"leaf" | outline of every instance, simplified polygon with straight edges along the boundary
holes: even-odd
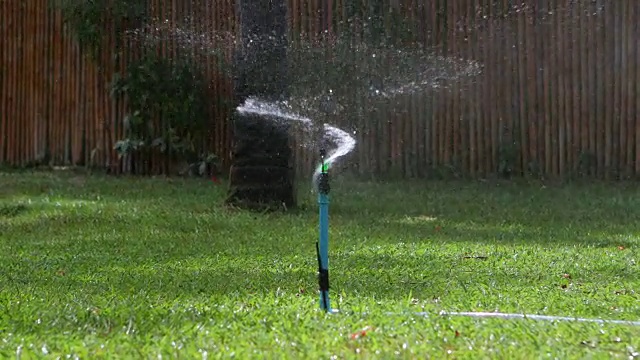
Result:
[[[350,339],[352,340],[356,340],[365,337],[372,328],[368,326],[358,331],[351,334]]]

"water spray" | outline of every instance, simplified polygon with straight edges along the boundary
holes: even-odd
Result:
[[[329,236],[328,232],[329,222],[329,196],[330,188],[328,171],[334,162],[343,156],[349,154],[355,147],[357,141],[346,132],[338,128],[324,124],[325,135],[337,140],[337,148],[328,155],[324,147],[320,151],[321,161],[314,171],[313,184],[318,193],[319,215],[319,239],[316,246],[318,261],[320,296],[320,308],[327,313],[338,313],[338,310],[331,308],[329,296],[328,247]],[[478,312],[451,312],[444,311],[437,313],[416,312],[406,313],[387,313],[388,316],[413,316],[424,317],[437,316],[450,317],[455,316],[473,318],[495,318],[507,320],[513,320],[518,319],[557,322],[582,322],[604,324],[611,324],[631,326],[640,326],[640,321],[613,320],[596,318],[586,318],[518,313]],[[286,111],[280,104],[264,102],[248,98],[244,105],[238,106],[237,111],[257,114],[265,116],[271,119],[270,121],[297,121],[305,124],[308,129],[312,123],[312,120],[301,115]],[[341,312],[341,314],[346,315],[350,314],[362,316],[368,315],[364,313]]]
[[[329,282],[328,259],[329,221],[328,217],[330,185],[329,183],[328,164],[325,162],[326,150],[321,148],[320,153],[321,158],[320,171],[317,182],[318,199],[319,209],[319,240],[316,244],[318,263],[318,274],[320,294],[320,308],[327,313],[332,311],[329,298]]]

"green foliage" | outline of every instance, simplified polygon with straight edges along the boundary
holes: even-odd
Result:
[[[98,57],[103,46],[103,42],[110,34],[116,37],[115,45],[119,46],[125,31],[143,22],[148,17],[146,0],[129,0],[125,1],[113,0],[51,0],[53,7],[62,11],[66,24],[70,27],[81,47],[94,58]]]
[[[26,205],[24,204],[1,204],[0,202],[0,219],[4,217],[6,218],[11,217],[15,217],[28,210]]]
[[[303,204],[308,209],[295,214],[257,216],[251,212],[231,211],[219,205],[226,196],[226,188],[197,180],[84,177],[59,173],[5,174],[0,187],[0,208],[27,207],[10,218],[0,218],[0,322],[3,333],[0,358],[131,358],[158,358],[321,359],[436,358],[482,359],[486,358],[533,359],[548,357],[567,359],[631,358],[640,346],[640,328],[613,324],[465,318],[438,315],[440,311],[498,311],[635,320],[640,319],[638,252],[640,228],[640,189],[636,186],[601,184],[541,187],[539,181],[527,184],[448,181],[424,182],[355,183],[335,181],[332,189],[330,262],[332,303],[342,314],[326,316],[318,310],[315,244],[317,233],[316,199],[305,192]],[[365,336],[351,337],[368,326]],[[428,317],[414,315],[420,311],[428,313]]]
[[[112,85],[113,95],[127,101],[129,111],[124,120],[126,138],[115,143],[116,150],[122,155],[140,151],[153,150],[192,162],[199,160],[211,159],[209,155],[203,155],[198,152],[204,143],[211,117],[208,94],[209,86],[200,68],[186,57],[170,59],[160,57],[150,50],[144,53],[141,58],[130,63],[123,76],[116,76]]]
[[[206,128],[211,118],[208,85],[201,69],[192,62],[188,56],[181,56],[171,59],[163,58],[157,55],[152,45],[146,44],[139,49],[142,55],[137,59],[128,59],[126,69],[120,69],[124,75],[117,73],[111,87],[113,96],[126,101],[128,112],[123,121],[126,138],[116,141],[115,148],[121,156],[136,153],[147,153],[155,150],[168,155],[174,160],[183,160],[188,162],[190,168],[197,168],[200,174],[215,163],[215,155],[200,152],[205,141]],[[82,48],[98,60],[106,38],[113,37],[116,48],[112,49],[114,61],[125,53],[120,48],[127,30],[149,25],[148,0],[52,0],[55,7],[63,12],[66,24],[70,27]],[[116,65],[122,63],[116,60]]]

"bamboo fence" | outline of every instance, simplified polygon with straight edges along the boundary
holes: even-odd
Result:
[[[344,162],[357,174],[422,177],[444,172],[462,176],[485,177],[509,168],[515,176],[529,174],[560,178],[577,175],[599,178],[633,178],[640,175],[640,31],[640,2],[627,0],[578,1],[572,0],[522,0],[517,6],[508,0],[383,0],[383,9],[399,9],[413,26],[419,43],[442,57],[477,61],[483,70],[478,74],[444,82],[443,86],[384,100],[372,107],[354,95],[358,116],[330,119],[336,126],[356,130],[357,149]],[[44,161],[59,165],[77,165],[104,168],[114,173],[131,172],[131,166],[117,157],[112,145],[122,137],[125,104],[112,99],[107,89],[116,67],[106,50],[100,65],[81,52],[59,11],[51,7],[47,0],[4,0],[0,6],[0,164],[23,166]],[[157,19],[214,40],[219,32],[235,33],[237,28],[234,0],[197,1],[149,0],[150,9]],[[373,0],[288,0],[290,33],[313,39],[326,31],[340,33],[349,16],[366,17]],[[231,143],[229,120],[233,109],[216,105],[208,148],[221,157],[224,168],[228,167]],[[231,97],[232,81],[218,73],[213,60],[202,57],[216,97]],[[298,173],[312,171],[316,155],[296,145],[296,165]],[[163,161],[143,158],[142,173],[159,174],[169,171]],[[169,56],[180,45],[170,37],[159,44],[159,51]],[[113,47],[114,39],[105,39],[105,48]],[[134,54],[136,46],[126,44]]]

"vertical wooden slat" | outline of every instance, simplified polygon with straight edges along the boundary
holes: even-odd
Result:
[[[487,15],[489,0],[475,0],[475,28],[481,28],[481,32],[474,29],[474,35],[471,40],[479,43],[476,55],[480,63],[484,65],[483,72],[477,85],[475,101],[476,105],[475,120],[475,137],[476,141],[475,158],[475,168],[476,176],[483,177],[487,176],[486,169],[486,165],[487,157],[490,157],[491,115],[490,109],[491,105],[490,87],[495,85],[492,75],[492,68],[494,65],[490,54],[495,50],[495,37],[489,30],[491,20],[491,15]]]
[[[571,133],[570,142],[568,146],[569,152],[569,164],[566,170],[567,173],[575,175],[576,167],[578,163],[578,157],[580,146],[580,124],[579,126],[580,98],[579,93],[580,85],[579,46],[577,23],[577,16],[580,16],[577,10],[578,6],[572,7],[570,6],[565,12],[565,21],[564,25],[568,40],[570,49],[567,53],[566,65],[570,68],[570,73],[567,77],[566,93],[569,98],[567,121],[567,131]]]
[[[556,25],[556,33],[558,38],[557,49],[558,47],[556,64],[557,68],[558,90],[558,112],[559,116],[558,121],[558,174],[561,178],[565,176],[565,171],[567,166],[570,162],[571,157],[569,153],[571,148],[570,106],[570,94],[568,90],[568,83],[567,79],[571,76],[571,68],[567,64],[567,60],[571,51],[570,44],[566,39],[568,34],[564,28],[567,14],[563,4],[565,0],[560,0],[554,13],[556,14],[554,21]]]
[[[12,71],[14,75],[12,87],[14,112],[12,114],[12,118],[13,124],[11,124],[12,154],[11,162],[16,165],[19,164],[19,160],[20,143],[19,139],[20,133],[20,129],[21,103],[20,105],[21,97],[21,86],[19,80],[21,76],[20,69],[20,63],[17,59],[21,56],[20,27],[20,21],[21,11],[18,4],[14,9],[13,39],[12,53],[15,54],[12,60]]]
[[[21,99],[22,119],[19,125],[21,128],[20,166],[25,166],[29,161],[29,152],[31,133],[31,122],[34,116],[34,90],[33,86],[34,50],[34,40],[31,31],[31,21],[33,14],[32,10],[33,2],[26,2],[21,5],[22,7],[23,20],[21,21],[22,39],[21,67],[22,71],[21,79],[22,90]]]
[[[494,55],[496,59],[494,65],[494,78],[497,86],[491,87],[493,101],[491,103],[494,121],[492,125],[492,149],[487,170],[488,174],[496,174],[497,172],[500,159],[500,150],[504,137],[505,121],[504,112],[504,108],[508,101],[505,97],[505,91],[510,85],[510,75],[511,75],[509,50],[508,45],[508,19],[504,14],[503,1],[498,1],[493,4],[493,15],[496,20],[493,25],[492,32],[496,38],[495,44],[497,51]]]
[[[112,104],[115,103],[115,99],[111,98],[108,94],[106,79],[96,70],[97,77],[96,80],[96,85],[100,95],[98,98],[98,105],[95,116],[97,120],[97,136],[100,142],[99,145],[102,151],[100,152],[103,156],[99,158],[101,166],[104,166],[107,171],[112,172],[114,168],[113,151],[113,131],[112,124],[114,120],[112,112]],[[109,51],[103,51],[101,54],[101,64],[105,67],[103,71],[107,71],[112,74],[116,72],[116,61],[113,60]],[[105,40],[104,38],[102,44],[106,49],[113,49],[113,37],[108,34]]]
[[[28,84],[28,116],[25,126],[25,140],[24,155],[25,163],[29,164],[33,164],[35,159],[34,142],[34,134],[37,132],[35,127],[38,116],[38,84],[37,75],[40,64],[40,59],[38,55],[38,21],[29,21],[27,25],[26,35],[28,40],[27,45],[29,48],[26,55],[30,58],[29,62],[30,66],[27,67]],[[39,19],[38,12],[39,3],[34,1],[27,3],[27,16],[31,19]]]
[[[16,122],[16,146],[15,161],[17,165],[21,166],[23,159],[23,146],[24,124],[26,112],[26,106],[25,101],[26,99],[24,77],[24,67],[25,63],[24,58],[24,52],[25,48],[23,39],[25,39],[24,30],[24,25],[27,17],[24,10],[25,4],[21,3],[18,10],[19,21],[16,27],[17,33],[17,53],[16,72],[19,80],[16,84],[17,97],[16,100],[18,112],[13,115]]]
[[[76,41],[74,41],[72,34],[69,34],[74,66],[71,70],[73,77],[69,76],[73,79],[72,84],[74,98],[78,101],[71,104],[73,116],[73,122],[70,130],[73,136],[71,165],[77,165],[81,162],[83,134],[85,130],[84,123],[84,112],[87,105],[87,99],[86,95],[89,90],[87,87],[87,80],[84,76],[84,65],[82,62],[81,52]]]
[[[61,14],[60,16],[60,28],[61,32],[60,37],[60,44],[61,49],[59,55],[59,75],[56,80],[56,85],[58,89],[59,93],[57,101],[60,101],[60,113],[57,122],[59,134],[58,143],[59,148],[58,151],[59,160],[61,165],[67,165],[67,148],[68,142],[67,123],[69,119],[69,111],[67,98],[69,96],[67,84],[67,76],[70,68],[68,52],[66,48],[68,45],[67,35],[65,31],[64,21]]]
[[[496,100],[493,94],[494,87],[500,86],[496,71],[498,55],[500,50],[498,45],[499,37],[495,34],[495,29],[496,18],[494,14],[495,10],[492,0],[484,0],[484,14],[487,18],[485,25],[486,27],[486,52],[483,59],[486,65],[485,69],[487,80],[485,83],[484,98],[482,105],[484,109],[484,121],[481,125],[482,132],[481,137],[484,145],[479,155],[480,176],[485,177],[491,175],[490,171],[493,161],[493,145],[495,141],[494,133],[497,132],[497,121],[494,104]]]
[[[20,160],[19,164],[22,166],[26,165],[27,158],[28,138],[29,124],[32,114],[32,76],[31,72],[27,70],[33,67],[32,48],[34,47],[29,43],[34,39],[29,39],[30,21],[26,20],[30,18],[31,7],[29,3],[21,3],[22,11],[21,32],[22,36],[21,51],[21,59],[20,63],[21,71],[21,93],[20,97],[21,105],[21,121],[19,124],[21,134],[20,139]]]
[[[555,128],[553,131],[557,134],[554,136],[556,145],[554,148],[554,152],[556,160],[556,164],[554,172],[556,176],[562,177],[564,174],[564,169],[566,165],[567,138],[566,119],[566,101],[567,94],[565,91],[565,77],[567,69],[563,65],[566,55],[566,45],[564,40],[565,36],[562,29],[564,9],[558,3],[563,1],[556,0],[554,5],[553,12],[554,16],[551,16],[551,20],[554,24],[553,31],[557,40],[554,42],[555,52],[554,66],[555,70],[555,85],[552,87],[556,90],[553,98],[557,100],[556,109]]]
[[[558,173],[558,166],[559,154],[558,150],[559,110],[558,62],[557,58],[558,48],[558,37],[555,31],[554,21],[554,17],[549,15],[553,10],[555,0],[548,0],[547,4],[545,17],[546,25],[551,41],[547,41],[547,50],[546,57],[548,68],[548,101],[549,126],[547,134],[548,137],[549,151],[547,158],[550,159],[549,177],[557,177]]]
[[[92,79],[93,97],[93,104],[92,111],[89,115],[91,120],[90,135],[92,145],[88,148],[90,159],[92,165],[107,170],[107,153],[109,149],[105,143],[105,127],[109,120],[107,117],[105,103],[109,97],[110,92],[107,86],[104,82],[103,77],[97,66],[90,66],[90,78]],[[101,66],[104,70],[113,71],[111,66],[112,61],[108,63],[104,59],[104,50],[102,56],[97,59],[97,65]],[[108,49],[107,39],[103,39],[101,45]],[[86,61],[90,61],[89,55],[85,55]],[[111,85],[111,79],[109,79],[109,85]]]
[[[483,74],[478,77],[473,77],[469,79],[466,98],[468,99],[468,109],[466,112],[469,132],[468,151],[469,149],[468,164],[466,170],[472,178],[476,178],[477,164],[477,141],[476,134],[478,131],[479,117],[479,113],[478,109],[480,105],[479,94],[479,83],[483,77]],[[478,34],[476,12],[478,5],[478,0],[471,0],[467,2],[467,15],[465,23],[467,30],[467,42],[469,59],[476,60],[480,57],[480,48]]]
[[[289,4],[289,10],[290,16],[292,23],[292,32],[296,37],[299,36],[300,32],[300,9],[299,4],[301,3],[297,0],[290,0]]]
[[[631,48],[629,46],[629,20],[630,7],[628,2],[624,2],[619,4],[617,15],[620,23],[619,33],[621,44],[621,48],[620,53],[622,70],[619,75],[619,83],[616,85],[620,86],[619,142],[619,150],[620,158],[619,165],[620,179],[626,179],[629,175],[629,160],[627,152],[628,144],[628,132],[627,127],[628,123],[627,112],[629,100],[628,84],[630,77],[630,70],[629,53]]]
[[[528,143],[529,161],[525,164],[527,173],[532,173],[535,167],[540,167],[542,159],[539,154],[539,125],[541,121],[541,115],[538,110],[539,106],[539,87],[540,81],[538,68],[540,64],[537,54],[538,49],[536,40],[539,35],[536,31],[536,27],[537,23],[536,19],[538,7],[530,4],[530,9],[525,20],[525,38],[524,36],[525,48],[526,74],[525,78],[527,85],[526,90],[527,94],[526,101],[526,105],[528,128]]]
[[[518,92],[514,87],[516,82],[514,75],[517,75],[517,56],[514,52],[515,32],[513,25],[513,16],[510,12],[508,0],[502,0],[499,4],[499,13],[503,19],[500,21],[500,25],[496,29],[498,34],[501,38],[500,44],[501,54],[501,66],[504,70],[499,76],[501,84],[495,90],[498,101],[496,103],[496,111],[498,119],[497,139],[495,153],[494,163],[491,169],[494,173],[498,171],[500,163],[503,159],[500,153],[503,146],[509,146],[513,145],[513,138],[512,133],[517,116],[517,104],[513,102],[513,95]],[[510,156],[509,152],[514,150],[510,149],[505,152]]]
[[[414,170],[414,176],[419,177],[424,177],[423,167],[424,167],[423,149],[425,145],[424,131],[425,123],[424,113],[420,111],[420,96],[417,94],[410,94],[410,113],[412,124],[412,131],[414,138],[412,145],[412,153],[413,157],[411,166]]]
[[[517,118],[517,106],[513,98],[517,91],[515,87],[515,76],[517,73],[517,55],[514,54],[515,44],[515,35],[513,25],[513,20],[509,13],[509,4],[508,0],[503,0],[500,4],[500,12],[503,18],[501,26],[497,27],[498,35],[501,37],[500,46],[502,53],[502,67],[506,70],[502,72],[499,77],[501,84],[496,87],[496,96],[498,123],[498,131],[495,154],[494,163],[491,169],[492,172],[498,172],[501,161],[508,160],[503,158],[505,155],[510,156],[509,152],[513,151],[513,131],[515,118]],[[508,147],[502,156],[500,152],[503,147]]]
[[[585,34],[585,29],[588,25],[588,10],[583,3],[578,9],[578,25],[576,30],[579,38],[579,55],[581,87],[580,88],[580,118],[581,140],[579,159],[579,166],[585,171],[585,157],[590,151],[590,126],[591,128],[589,105],[592,101],[589,101],[590,93],[591,89],[589,75],[589,58],[590,54],[589,49],[589,43]]]
[[[7,58],[8,50],[8,13],[9,13],[7,0],[0,3],[0,24],[3,24],[0,28],[0,94],[3,94],[0,97],[0,165],[6,162],[6,139],[8,130],[6,125],[8,114],[7,104],[8,102],[8,73],[9,75]]]
[[[419,94],[418,100],[419,102],[418,110],[421,114],[420,117],[424,123],[421,133],[423,145],[421,153],[422,157],[420,168],[422,170],[423,176],[427,177],[431,175],[430,162],[431,164],[431,140],[430,136],[431,116],[431,109],[429,105],[429,98],[430,91]],[[429,40],[429,34],[432,28],[426,23],[429,16],[429,4],[426,2],[420,2],[420,14],[422,21],[419,36],[420,40],[419,44],[424,47],[428,47],[430,45]]]
[[[410,146],[410,152],[411,156],[409,164],[410,174],[411,177],[420,177],[420,165],[421,159],[420,152],[420,147],[423,143],[421,127],[424,122],[422,116],[417,110],[415,94],[409,94],[406,103],[408,107],[408,117],[411,121],[411,127],[410,131],[412,139]],[[412,0],[408,8],[410,11],[411,47],[416,46],[417,44],[416,34],[417,30],[416,26],[419,9],[416,1]],[[400,12],[400,9],[395,9],[394,11]]]
[[[438,137],[439,129],[439,115],[437,112],[437,106],[439,96],[437,92],[431,92],[428,96],[430,106],[429,107],[430,111],[429,113],[430,117],[429,126],[430,152],[430,163],[433,169],[434,168],[439,165],[439,135]],[[438,0],[432,0],[430,3],[431,5],[429,9],[430,19],[429,23],[430,25],[432,37],[434,44],[439,44],[439,28],[437,11],[438,11]]]
[[[572,158],[571,171],[575,173],[579,164],[582,145],[582,128],[586,126],[582,113],[582,108],[581,99],[584,98],[584,80],[581,76],[582,72],[581,66],[582,48],[580,38],[581,29],[580,27],[583,14],[581,13],[580,6],[570,8],[572,9],[567,13],[568,20],[567,28],[570,33],[571,49],[570,53],[571,79],[571,101],[572,105],[571,112],[571,120],[572,143],[571,152]]]
[[[38,51],[37,55],[38,59],[38,66],[36,72],[36,77],[38,92],[38,108],[36,122],[36,129],[34,132],[34,153],[36,158],[40,161],[44,158],[46,139],[46,133],[47,101],[48,93],[46,90],[46,73],[47,51],[48,44],[46,41],[46,30],[48,29],[47,20],[48,17],[47,4],[41,1],[38,1],[37,16],[38,21],[36,26],[37,36],[36,34]]]
[[[635,113],[632,118],[634,123],[633,127],[635,130],[635,138],[633,142],[635,145],[635,175],[636,179],[640,173],[640,118],[640,69],[636,66],[640,66],[640,50],[638,46],[634,46],[634,54],[635,78],[634,87],[635,85],[634,97],[635,109]],[[639,20],[640,10],[637,3],[635,3],[632,10],[634,16],[631,23],[636,25]],[[637,25],[634,29],[633,37],[637,40],[640,33]]]
[[[59,86],[60,70],[61,67],[60,62],[62,46],[57,44],[61,44],[60,17],[59,11],[53,12],[54,20],[52,25],[51,40],[53,57],[51,65],[51,73],[49,74],[51,83],[52,105],[50,123],[50,133],[49,137],[50,141],[50,149],[49,151],[52,157],[52,161],[57,164],[60,164],[59,153],[60,153],[59,148],[61,142],[59,130],[61,107],[60,95],[61,93]]]
[[[549,5],[547,0],[542,0],[542,11],[539,28],[541,31],[539,44],[540,44],[539,50],[541,57],[543,69],[542,73],[543,79],[542,106],[544,110],[544,119],[543,123],[544,131],[544,174],[549,177],[553,172],[552,161],[552,147],[551,143],[552,139],[551,127],[552,129],[551,116],[552,118],[550,87],[550,72],[552,65],[550,58],[549,39],[551,34],[548,30],[548,24],[545,18],[548,11]]]
[[[221,107],[221,117],[219,121],[221,122],[221,134],[222,140],[219,148],[218,153],[226,153],[230,152],[230,139],[231,133],[230,118],[229,114],[230,110],[228,106],[225,105]],[[227,20],[224,27],[222,27],[223,31],[231,32],[236,21],[233,12],[233,0],[228,0],[225,4],[223,11],[223,14]],[[226,98],[231,98],[233,89],[232,85],[229,78],[224,78],[222,74],[218,74],[221,80],[221,87],[223,90],[219,96],[223,96]]]
[[[35,48],[33,52],[34,60],[34,68],[30,70],[33,74],[33,80],[32,78],[34,93],[33,95],[34,99],[34,115],[31,121],[31,130],[28,134],[29,138],[29,158],[33,163],[38,157],[38,138],[42,107],[42,94],[41,77],[42,79],[41,69],[43,57],[42,52],[43,45],[41,41],[43,17],[41,9],[44,4],[40,1],[32,3],[33,8],[32,19],[37,19],[32,26],[31,34]]]
[[[447,164],[453,166],[459,166],[459,162],[461,157],[461,139],[460,137],[462,129],[460,125],[460,115],[459,108],[460,104],[459,97],[460,91],[459,82],[454,74],[454,78],[450,81],[450,100],[446,111],[450,113],[449,120],[451,123],[448,128],[451,134],[448,138],[450,142],[451,155],[447,160]],[[459,2],[449,2],[447,8],[448,23],[447,31],[449,35],[447,57],[457,62],[459,58],[459,52],[457,40],[457,18],[459,11]]]
[[[64,97],[65,107],[63,115],[64,123],[65,141],[64,145],[65,149],[64,157],[65,155],[64,164],[67,165],[72,165],[73,146],[73,135],[72,128],[74,123],[77,106],[77,98],[75,98],[75,89],[74,85],[77,67],[75,62],[76,58],[73,51],[73,40],[69,31],[65,25],[63,29],[64,34],[65,64],[61,81],[65,86],[64,90],[65,98]]]
[[[453,150],[455,145],[455,131],[454,133],[455,121],[453,111],[453,103],[455,82],[451,80],[447,80],[447,88],[443,95],[446,105],[443,110],[444,112],[444,129],[442,145],[443,149],[443,156],[442,161],[445,166],[450,166],[452,163]],[[444,1],[442,3],[445,19],[442,25],[442,34],[445,41],[442,55],[446,58],[450,58],[455,50],[455,41],[453,37],[454,21],[452,11],[453,7],[451,2]]]
[[[596,47],[598,42],[596,37],[598,33],[596,26],[596,14],[590,5],[584,5],[587,7],[586,22],[586,27],[583,27],[583,30],[591,29],[592,32],[588,38],[585,34],[585,54],[587,73],[588,91],[587,93],[588,99],[585,108],[589,121],[588,131],[589,139],[589,170],[588,174],[592,176],[597,176],[597,166],[598,158],[596,142],[597,126],[597,118],[598,98],[596,77],[597,69],[597,56],[598,50]]]
[[[613,31],[613,25],[611,17],[613,14],[613,3],[604,10],[603,49],[601,66],[603,67],[603,73],[602,86],[604,106],[604,115],[602,119],[604,130],[603,134],[604,138],[604,146],[605,152],[604,157],[605,161],[603,170],[605,178],[609,179],[613,165],[612,153],[613,151],[613,137],[614,135],[612,130],[615,119],[614,109],[614,101],[613,72],[611,67],[615,61],[613,50],[616,45],[614,42],[615,31]]]
[[[470,108],[469,103],[470,97],[468,93],[471,89],[471,83],[472,79],[464,77],[459,80],[460,84],[459,90],[455,97],[458,99],[459,114],[456,120],[460,125],[461,130],[459,135],[460,143],[459,155],[460,160],[458,164],[462,173],[467,176],[469,172],[469,162],[470,156],[469,152],[470,146],[470,121],[469,116]],[[469,7],[470,1],[466,1],[462,6],[458,6],[458,13],[456,23],[460,27],[456,26],[457,38],[460,44],[460,58],[466,61],[472,59],[469,55],[470,51],[469,37]]]
[[[25,82],[23,96],[25,97],[24,104],[26,107],[24,110],[25,116],[23,125],[23,147],[21,151],[23,156],[22,164],[26,165],[32,161],[31,152],[32,126],[36,111],[35,96],[36,92],[34,84],[34,69],[36,64],[35,53],[35,44],[33,30],[33,25],[34,21],[25,21],[23,25],[23,32],[24,36],[23,41],[24,51],[23,55],[26,61],[23,65],[24,77]],[[26,2],[24,6],[25,19],[33,19],[34,13],[33,8],[34,2]]]
[[[227,11],[229,2],[225,0],[224,2],[211,5],[210,21],[206,21],[210,27],[210,35],[213,37],[222,30],[226,29],[224,25],[220,23],[220,19],[224,18]],[[223,151],[222,144],[225,134],[223,133],[224,129],[224,125],[222,119],[223,112],[220,106],[216,106],[213,110],[216,121],[213,139],[215,146],[214,152],[218,153]],[[222,91],[221,87],[219,74],[217,70],[220,68],[220,61],[217,59],[212,59],[207,63],[211,63],[207,71],[212,77],[212,92],[216,97],[222,95]]]
[[[124,159],[119,159],[117,152],[113,148],[114,144],[119,140],[124,138],[124,133],[120,124],[122,120],[122,114],[124,114],[123,100],[119,99],[115,99],[112,101],[108,102],[109,112],[109,119],[111,126],[110,133],[110,137],[108,145],[111,150],[110,153],[112,167],[114,174],[120,174],[127,169]],[[128,49],[123,49],[115,66],[120,74],[123,74],[125,65],[129,62],[129,54]],[[112,29],[110,36],[111,43],[109,47],[123,46],[124,42],[116,38],[115,34]]]
[[[526,23],[529,11],[527,4],[522,8],[517,20],[517,36],[516,45],[518,69],[517,79],[518,83],[518,101],[519,133],[517,134],[520,147],[520,152],[518,168],[522,174],[527,174],[527,169],[530,155],[529,150],[528,131],[529,122],[527,104],[527,100],[530,98],[531,94],[527,92],[527,77],[528,64],[526,60],[527,45],[526,40]]]
[[[618,179],[622,174],[626,153],[623,150],[626,145],[623,139],[621,126],[625,122],[621,118],[623,111],[624,104],[622,91],[623,83],[622,73],[626,72],[622,57],[625,45],[624,39],[622,36],[622,28],[624,25],[624,16],[621,10],[623,2],[615,2],[612,10],[613,36],[613,61],[610,66],[613,73],[613,101],[612,108],[613,106],[612,140],[613,144],[612,163],[612,175]]]
[[[210,96],[216,96],[212,90],[213,75],[212,74],[212,58],[217,56],[224,57],[227,49],[219,46],[224,42],[224,46],[233,46],[233,43],[227,43],[226,39],[230,34],[225,32],[222,40],[211,28],[209,18],[210,18],[213,4],[209,1],[200,1],[197,8],[193,8],[189,15],[191,19],[202,19],[197,22],[196,31],[201,34],[207,39],[212,39],[216,47],[216,54],[213,55],[203,54],[201,58],[202,69],[207,75],[207,85]],[[212,113],[211,125],[205,140],[206,145],[205,149],[222,157],[222,152],[219,152],[213,139],[217,130],[217,124],[220,120],[215,115],[215,110],[219,107],[221,102],[214,102],[209,109]],[[226,153],[223,159],[227,157]],[[236,33],[231,36],[236,36]]]
[[[5,161],[10,164],[12,163],[13,146],[14,140],[13,125],[10,119],[13,112],[15,95],[13,94],[14,88],[15,69],[13,69],[13,60],[16,54],[15,45],[16,42],[13,33],[14,23],[13,18],[15,15],[15,3],[10,4],[10,2],[3,2],[6,10],[1,15],[5,17],[3,23],[6,34],[3,34],[6,42],[6,69],[5,73],[6,79],[2,81],[6,83],[6,92],[3,92],[5,100],[5,106],[6,112],[4,129],[6,136],[6,146]]]
[[[23,4],[24,20],[22,24],[23,28],[23,75],[24,91],[23,89],[24,105],[23,111],[24,113],[23,123],[21,125],[23,129],[23,136],[22,140],[23,144],[21,151],[22,157],[22,166],[31,161],[31,153],[30,155],[32,132],[32,122],[35,115],[35,98],[34,77],[35,59],[34,55],[35,51],[33,28],[34,21],[30,21],[34,15],[33,8],[34,2],[27,2]]]
[[[54,10],[50,7],[44,5],[44,18],[42,24],[44,30],[42,36],[43,46],[43,65],[41,78],[43,89],[43,121],[41,151],[45,159],[51,164],[52,162],[50,149],[51,137],[51,119],[53,103],[52,102],[52,68],[53,49],[50,34],[52,33],[53,21],[53,17]]]
[[[20,127],[22,110],[21,105],[21,89],[22,89],[20,80],[21,76],[20,62],[18,60],[21,56],[21,40],[20,42],[21,32],[20,26],[22,19],[20,18],[22,15],[20,5],[16,5],[14,9],[13,44],[13,51],[14,57],[12,60],[12,72],[14,73],[14,77],[12,87],[12,92],[14,97],[13,102],[14,111],[12,114],[12,118],[13,124],[11,124],[12,130],[12,157],[11,162],[16,165],[19,165],[20,157]]]
[[[56,29],[59,32],[57,36],[54,36],[54,46],[58,45],[55,51],[55,59],[53,63],[54,69],[53,86],[53,90],[55,94],[54,99],[54,111],[52,121],[54,132],[54,138],[51,140],[54,147],[53,153],[55,157],[55,163],[59,165],[64,165],[64,127],[63,123],[64,119],[63,115],[65,110],[64,95],[64,89],[62,81],[62,74],[65,68],[64,59],[64,45],[63,22],[61,13],[57,10],[56,15]]]
[[[494,70],[495,66],[496,42],[496,38],[493,31],[493,24],[495,20],[493,16],[492,0],[483,0],[483,16],[488,16],[488,19],[484,22],[486,26],[485,46],[482,59],[485,61],[485,77],[482,106],[483,108],[483,119],[478,128],[482,130],[479,135],[478,161],[479,171],[479,176],[484,177],[488,176],[488,168],[490,167],[492,154],[492,138],[494,123],[493,102],[496,100],[492,98],[492,87],[496,86]]]
[[[83,126],[84,128],[82,141],[84,149],[81,161],[86,165],[84,166],[92,167],[91,158],[90,158],[92,151],[95,147],[94,138],[94,126],[96,119],[94,115],[96,90],[95,87],[95,77],[91,71],[93,67],[83,54],[81,57],[83,65],[82,71],[82,75],[86,81],[84,93],[85,101],[88,103],[83,114]]]
[[[596,170],[596,175],[600,178],[604,177],[605,159],[606,150],[604,141],[605,125],[605,120],[606,114],[604,110],[606,99],[604,85],[607,79],[604,76],[604,54],[606,41],[602,15],[598,15],[596,3],[596,11],[593,16],[595,17],[594,25],[596,30],[596,41],[594,61],[595,61],[595,76],[594,81],[595,89],[595,120],[596,124],[595,131],[595,146],[597,155]]]
[[[626,91],[626,95],[627,103],[625,117],[627,128],[625,131],[627,137],[626,144],[627,144],[626,153],[627,160],[626,165],[626,175],[631,178],[635,172],[634,165],[634,150],[636,146],[636,141],[640,140],[639,138],[636,138],[634,130],[636,126],[635,120],[640,114],[635,112],[635,106],[636,102],[635,95],[639,92],[638,83],[635,79],[638,72],[638,67],[640,64],[636,60],[635,54],[637,50],[635,43],[637,34],[634,30],[635,22],[639,20],[636,17],[637,4],[625,2],[625,6],[624,13],[627,14],[625,26],[627,43],[627,50],[625,56],[625,60],[627,63],[628,74],[624,77],[624,82],[627,86]]]
[[[475,61],[484,66],[478,76],[469,78],[469,87],[467,96],[469,103],[468,119],[469,139],[469,165],[468,172],[472,178],[479,176],[480,164],[482,157],[482,140],[484,123],[483,108],[484,103],[482,90],[488,80],[486,73],[488,64],[485,61],[484,55],[487,45],[487,33],[480,28],[483,21],[481,11],[482,4],[480,0],[470,0],[468,3],[467,15],[468,37],[467,44],[469,48],[469,59]]]
[[[503,71],[501,68],[504,64],[505,48],[504,50],[503,37],[499,35],[500,28],[499,21],[501,9],[500,3],[493,3],[490,7],[490,18],[494,20],[490,22],[490,31],[496,38],[492,43],[496,52],[492,55],[495,57],[491,65],[491,78],[496,80],[495,85],[489,88],[490,99],[491,128],[489,152],[487,154],[487,161],[485,165],[485,174],[494,174],[497,168],[499,152],[500,134],[503,120],[500,107],[501,97],[500,93],[506,82]]]
[[[231,145],[231,138],[232,130],[230,116],[230,112],[234,109],[230,109],[225,103],[224,108],[223,128],[222,128],[225,139],[226,139],[222,145],[221,149],[216,153],[226,154],[230,153]],[[225,12],[229,21],[226,30],[232,33],[235,31],[236,27],[237,19],[233,10],[234,2],[233,0],[229,0],[225,8]],[[227,96],[231,98],[233,90],[231,79],[229,78],[225,80],[224,84]],[[227,49],[227,61],[231,62],[231,49]],[[228,160],[223,165],[229,164]],[[228,156],[224,156],[225,159],[228,159]]]
[[[21,107],[20,100],[20,78],[21,76],[19,67],[20,51],[20,32],[19,25],[21,20],[21,11],[19,7],[20,5],[14,4],[12,15],[12,49],[11,53],[13,56],[11,63],[12,80],[11,89],[12,96],[11,105],[13,111],[11,113],[10,134],[11,154],[10,162],[15,165],[19,165],[19,131]]]

